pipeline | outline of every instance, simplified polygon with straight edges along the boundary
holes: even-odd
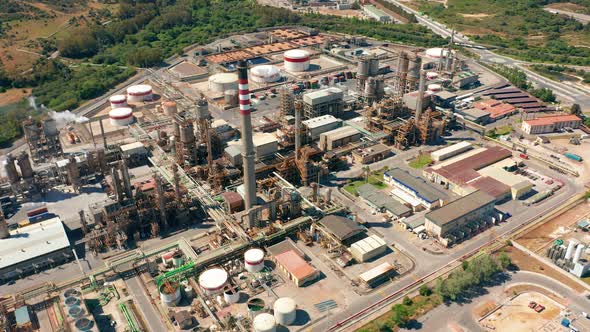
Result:
[[[140,332],[140,330],[137,325],[132,315],[129,311],[125,303],[119,303],[119,308],[123,314],[126,320],[129,327],[129,331],[132,332]]]

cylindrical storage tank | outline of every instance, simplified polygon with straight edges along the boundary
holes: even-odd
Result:
[[[284,53],[284,66],[287,71],[292,72],[301,72],[305,71],[309,69],[310,59],[310,53],[304,50],[296,49],[294,50],[289,50]]]
[[[378,74],[379,70],[379,59],[375,57],[371,57],[369,60],[369,74],[370,76],[374,76]]]
[[[430,57],[432,58],[436,58],[447,57],[449,53],[449,50],[437,47],[435,48],[430,48],[425,51],[425,54]]]
[[[576,243],[577,245],[576,241],[572,240],[569,241],[571,242],[569,242],[565,256],[565,259],[568,260],[572,258],[575,249]]]
[[[263,83],[270,83],[279,81],[281,77],[279,69],[273,65],[260,65],[250,69],[250,80],[254,82]]]
[[[109,100],[111,109],[113,109],[121,107],[126,107],[128,106],[127,101],[127,96],[125,95],[114,95],[109,98]]]
[[[236,90],[230,89],[232,90],[226,90],[224,93],[224,99],[225,105],[232,107],[237,106],[238,104],[238,91]]]
[[[126,126],[132,123],[134,119],[132,109],[127,107],[120,107],[122,108],[111,109],[113,110],[109,111],[109,116],[111,125],[118,126]]]
[[[226,286],[224,289],[224,298],[225,302],[229,304],[238,302],[240,298],[240,294],[238,290],[235,287],[231,286]]]
[[[213,294],[221,291],[226,284],[228,279],[228,273],[224,269],[220,268],[213,268],[203,272],[199,277],[199,286],[208,294]]]
[[[162,107],[164,112],[167,116],[172,116],[176,114],[177,112],[177,103],[174,101],[166,101],[162,103]]]
[[[130,102],[141,102],[149,100],[153,99],[152,98],[152,88],[150,85],[142,84],[140,85],[136,85],[130,86],[127,90],[127,101]]]
[[[264,267],[264,251],[258,248],[254,248],[246,251],[244,255],[245,267],[248,272],[253,273],[260,272]]]
[[[247,305],[248,311],[252,313],[252,314],[256,314],[265,311],[265,301],[259,298],[252,298],[248,300]]]
[[[184,143],[191,143],[195,141],[195,137],[193,128],[192,124],[187,124],[187,125],[180,128],[180,141]]]
[[[29,157],[29,155],[24,151],[19,155],[18,160],[18,164],[21,171],[22,177],[24,179],[29,179],[33,177],[33,171]]]
[[[69,316],[73,318],[78,318],[84,315],[84,311],[80,306],[76,305],[69,308],[68,311]]]
[[[274,316],[276,323],[281,325],[286,326],[293,324],[296,318],[296,303],[292,298],[284,297],[285,298],[280,298],[275,301],[273,309],[274,309]]]
[[[17,171],[15,162],[16,160],[12,154],[8,153],[5,161],[4,162],[4,168],[7,178],[8,176],[9,182],[10,184],[14,184],[18,182],[20,178],[18,171]]]
[[[66,290],[63,295],[64,298],[66,299],[70,297],[78,297],[82,294],[81,293],[79,290],[72,288],[67,290]]]
[[[70,297],[66,298],[64,302],[67,307],[79,306],[80,304],[80,299],[72,296],[73,297]]]
[[[262,313],[258,315],[253,319],[253,323],[254,331],[257,332],[275,332],[276,330],[276,321],[274,316],[270,314],[266,313]]]
[[[52,118],[49,118],[44,120],[43,127],[44,132],[46,136],[55,136],[59,134],[59,133],[56,120]]]
[[[408,70],[408,78],[412,79],[416,81],[420,78],[420,74],[422,67],[422,60],[419,56],[415,56],[412,58],[410,58]]]
[[[427,89],[428,91],[433,92],[438,92],[442,90],[442,86],[439,84],[428,84]]]
[[[361,78],[365,78],[368,77],[369,73],[369,61],[365,56],[358,61],[357,73],[357,77]]]
[[[428,72],[426,73],[426,77],[428,80],[432,80],[438,78],[438,73],[434,72]]]
[[[184,293],[187,298],[192,298],[194,295],[194,291],[192,287],[190,286],[186,286],[184,289]]]
[[[208,78],[209,89],[214,92],[223,93],[228,90],[238,90],[238,78],[237,74],[231,73],[219,73],[211,76]]]
[[[176,251],[170,251],[163,254],[162,255],[162,260],[165,264],[169,263],[176,254]]]
[[[182,296],[180,287],[178,283],[174,282],[167,282],[159,286],[160,299],[164,305],[171,307],[177,305],[180,301]]]
[[[77,329],[82,332],[89,331],[93,328],[94,324],[95,323],[91,320],[85,317],[83,317],[78,319],[77,319],[74,324]]]

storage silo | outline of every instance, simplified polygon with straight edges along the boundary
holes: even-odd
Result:
[[[11,184],[16,184],[20,180],[20,176],[16,168],[16,159],[12,154],[8,153],[6,156],[6,160],[4,162],[4,169],[9,180],[10,185]]]
[[[199,285],[208,295],[214,294],[222,290],[226,284],[228,279],[228,273],[224,269],[220,268],[212,268],[205,271],[199,276]]]
[[[116,108],[109,111],[109,117],[111,125],[116,126],[126,126],[132,123],[134,118],[133,117],[133,112],[131,108],[126,107],[122,107],[120,108]]]
[[[309,52],[304,50],[299,49],[290,50],[285,52],[283,58],[284,56],[284,66],[287,71],[292,72],[301,72],[305,71],[309,69],[310,61],[310,56]]]
[[[209,90],[214,92],[223,93],[228,90],[238,90],[238,76],[233,73],[219,73],[211,76],[208,78]]]
[[[153,91],[151,86],[146,84],[139,84],[141,85],[136,85],[130,86],[127,90],[127,100],[130,102],[142,102],[147,101],[152,99],[152,95]]]
[[[177,112],[177,103],[174,101],[166,101],[162,103],[162,107],[164,112],[167,116],[174,116]]]
[[[373,56],[369,58],[369,76],[374,76],[378,74],[379,70],[379,60],[378,58]]]
[[[274,316],[276,323],[281,325],[286,326],[293,324],[296,318],[296,305],[295,301],[291,298],[287,297],[283,297],[276,300],[273,307],[274,311]]]
[[[357,78],[362,79],[366,79],[369,75],[369,59],[366,57],[361,57],[358,62],[357,71]]]
[[[244,254],[245,268],[248,272],[253,273],[260,272],[264,267],[264,251],[257,248],[247,250]]]
[[[127,96],[125,95],[114,95],[109,98],[109,100],[111,109],[122,107],[126,107],[128,106],[127,101]]]
[[[176,282],[166,282],[159,286],[160,299],[165,306],[172,307],[178,305],[182,297],[181,292],[180,285]]]
[[[224,289],[224,298],[225,302],[229,304],[232,303],[236,303],[238,302],[240,298],[240,294],[236,287],[229,285],[231,286],[226,286]]]
[[[275,332],[276,330],[276,321],[273,315],[266,313],[262,313],[258,315],[253,319],[253,323],[254,331],[257,332]]]
[[[262,83],[270,83],[280,81],[281,77],[279,69],[273,65],[259,65],[261,66],[252,67],[250,70],[250,80],[255,82]]]

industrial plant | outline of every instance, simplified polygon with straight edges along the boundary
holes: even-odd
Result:
[[[543,174],[543,181],[528,177],[536,171],[527,168],[528,151],[515,152],[499,140],[484,141],[493,110],[473,110],[474,102],[492,99],[484,91],[509,87],[506,82],[494,82],[481,67],[471,68],[451,42],[445,47],[426,49],[385,43],[356,36],[334,35],[303,27],[284,27],[239,35],[191,48],[164,68],[146,69],[146,75],[80,112],[50,113],[40,119],[29,118],[22,124],[26,145],[4,156],[0,184],[0,283],[18,285],[27,277],[33,278],[60,267],[70,271],[61,277],[43,279],[0,299],[0,321],[6,330],[30,331],[49,325],[52,331],[277,331],[280,326],[292,332],[307,327],[411,273],[419,262],[411,253],[397,248],[385,230],[374,231],[364,214],[401,226],[422,239],[429,238],[443,253],[506,220],[507,216],[498,206],[546,192],[547,196],[528,203],[533,206],[562,189],[564,183]],[[583,244],[551,247],[549,256],[557,265],[577,275],[585,274],[589,266],[582,257]],[[406,166],[406,161],[428,157],[420,172]],[[575,174],[571,164],[554,165],[560,173]],[[527,134],[538,132],[533,121],[527,119]]]

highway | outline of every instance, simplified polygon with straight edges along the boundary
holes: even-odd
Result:
[[[470,50],[480,56],[480,61],[484,63],[495,64],[499,64],[516,67],[524,71],[527,75],[528,79],[538,87],[552,89],[559,100],[568,103],[579,103],[583,111],[590,111],[590,92],[561,82],[557,82],[541,76],[532,72],[524,66],[527,62],[516,60],[505,56],[499,55],[487,49],[481,49],[473,48]],[[450,38],[452,34],[452,30],[444,25],[429,18],[422,16],[415,10],[396,0],[386,0],[402,8],[406,11],[415,15],[419,23],[427,27],[435,33],[444,38]],[[469,44],[478,46],[466,37],[455,34],[454,39],[455,42]]]

